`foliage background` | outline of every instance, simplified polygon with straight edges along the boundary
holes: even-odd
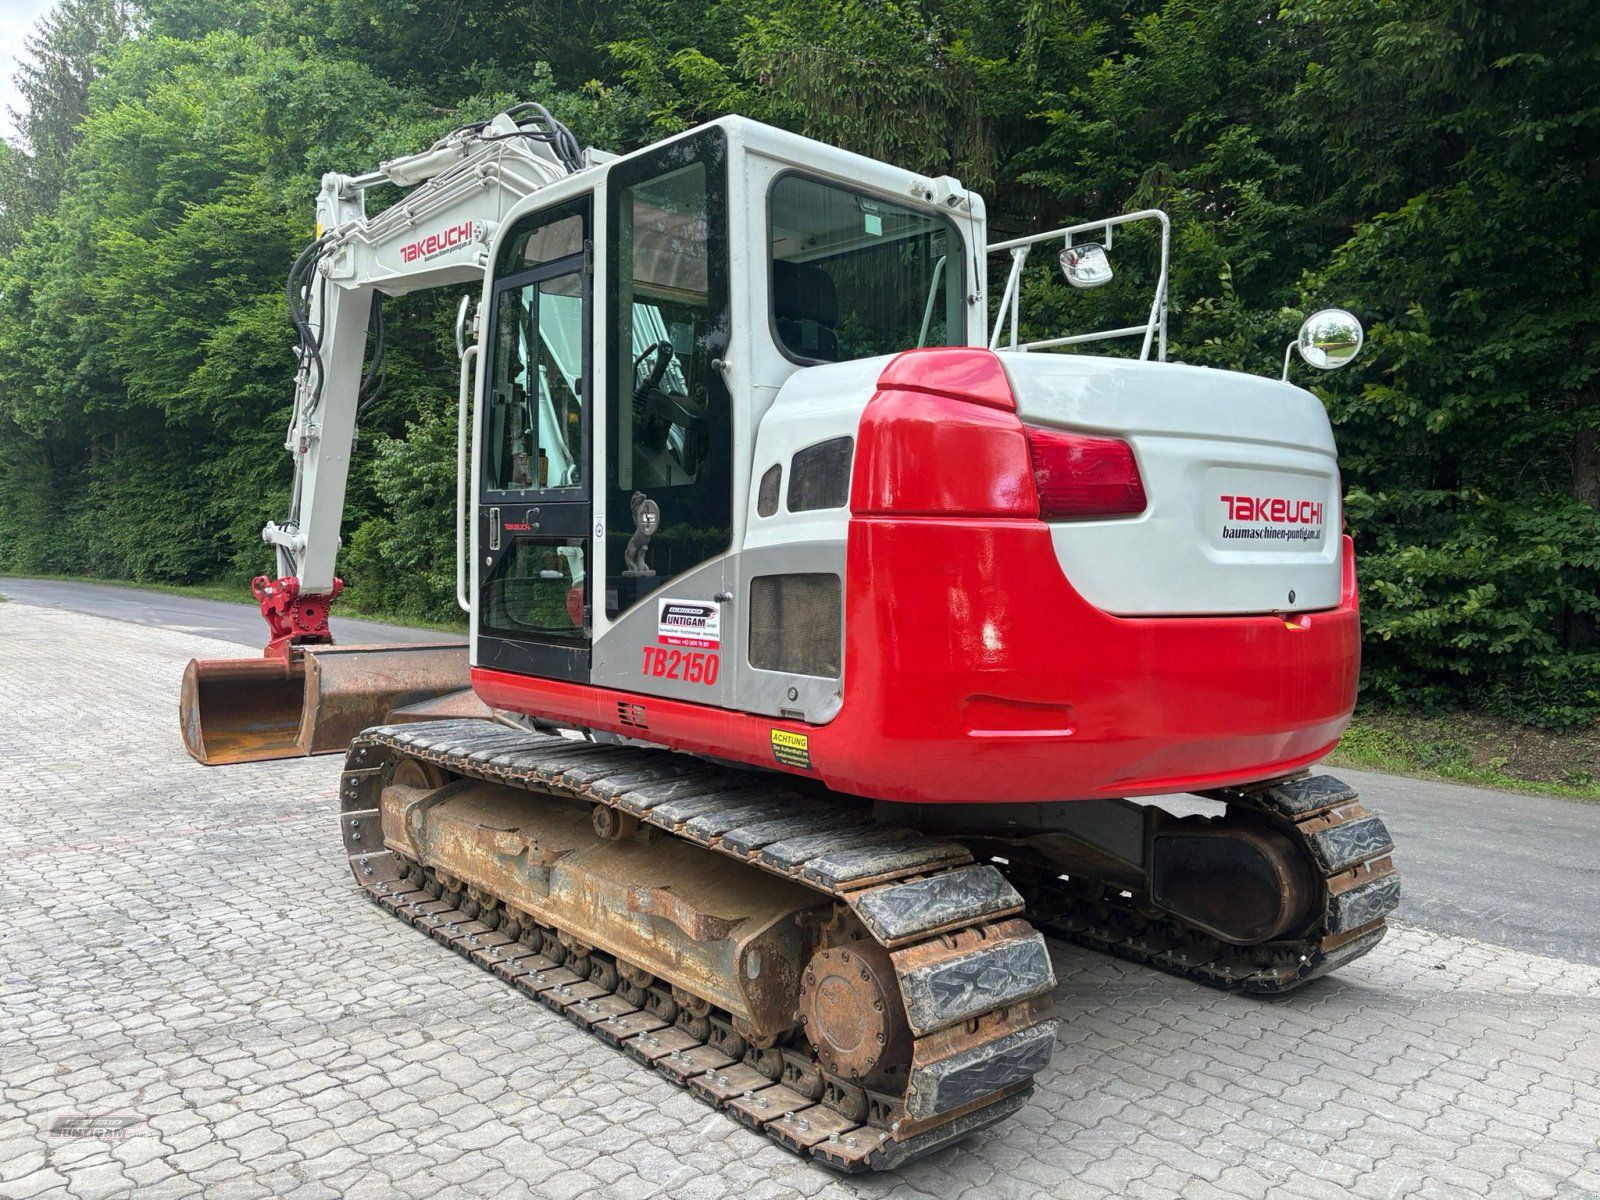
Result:
[[[1270,372],[1306,310],[1341,303],[1367,322],[1370,349],[1358,369],[1312,380],[1336,423],[1364,583],[1367,696],[1422,710],[1468,705],[1555,729],[1592,723],[1600,711],[1600,428],[1595,271],[1600,252],[1600,33],[1582,0],[1520,5],[1468,0],[713,0],[60,0],[26,48],[18,139],[0,147],[0,571],[72,573],[155,581],[244,580],[271,565],[257,530],[286,506],[292,355],[281,277],[310,232],[311,201],[323,170],[360,170],[524,97],[542,99],[586,141],[620,151],[733,110],[925,172],[957,174],[986,193],[994,235],[1008,236],[1135,207],[1160,205],[1174,216],[1173,358],[1221,367]],[[451,295],[426,294],[389,303],[390,385],[364,421],[346,523],[347,606],[424,619],[450,612]],[[1071,295],[1044,270],[1028,278],[1026,316],[1042,329],[1131,313],[1145,283],[1136,245],[1118,252],[1127,298]]]

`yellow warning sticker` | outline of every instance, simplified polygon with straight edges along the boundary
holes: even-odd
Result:
[[[810,769],[812,764],[809,752],[809,738],[807,734],[771,729],[771,744],[776,762],[780,765]]]

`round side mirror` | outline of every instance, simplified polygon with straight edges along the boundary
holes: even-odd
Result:
[[[1347,311],[1340,309],[1326,309],[1313,314],[1303,323],[1295,343],[1301,356],[1310,366],[1323,370],[1334,370],[1346,366],[1357,357],[1364,343],[1364,334],[1360,321]]]

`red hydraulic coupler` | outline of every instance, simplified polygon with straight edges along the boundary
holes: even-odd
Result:
[[[344,586],[341,578],[334,578],[331,591],[325,594],[300,594],[298,578],[290,576],[274,580],[267,576],[259,576],[252,580],[252,590],[260,605],[260,611],[268,623],[271,636],[263,656],[288,658],[294,646],[309,644],[333,644],[333,639],[329,627],[329,612],[332,603]]]

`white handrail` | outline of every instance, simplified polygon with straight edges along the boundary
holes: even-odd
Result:
[[[942,255],[936,263],[925,307],[917,345],[920,348],[926,345],[935,303],[939,288],[943,280],[948,256]]]
[[[460,386],[458,400],[457,488],[456,505],[456,597],[459,607],[469,614],[472,610],[468,592],[467,533],[469,480],[469,405],[474,389],[476,361],[480,350],[477,343],[464,347],[461,354]]]
[[[1169,279],[1171,221],[1163,211],[1150,209],[1133,212],[993,244],[987,247],[988,254],[1009,252],[1012,260],[1011,269],[989,340],[989,348],[1026,351],[1121,337],[1142,336],[1140,359],[1148,360],[1154,342],[1158,361],[1167,361],[1167,294]],[[1101,230],[1109,247],[1113,228],[1133,222],[1155,219],[1161,228],[1159,277],[1147,321],[1142,325],[1019,343],[1020,282],[1024,265],[1033,246],[1059,240],[1064,248],[1072,245],[1073,236]],[[999,346],[1002,328],[1008,324],[1010,333],[1009,346]]]
[[[1012,266],[996,317],[995,326],[989,342],[989,349],[996,350],[1006,312],[1010,311],[1012,316],[1012,347],[1016,345],[1017,336],[1014,300],[1019,284],[1021,271],[1029,252],[1027,247],[1011,249]]]

